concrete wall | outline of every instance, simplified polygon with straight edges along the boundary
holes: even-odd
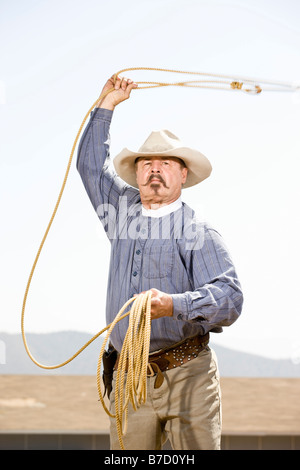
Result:
[[[65,433],[53,432],[49,433],[45,432],[0,432],[0,450],[109,450],[109,435],[106,433],[89,433],[75,432]],[[259,435],[243,434],[233,435],[223,435],[222,440],[222,450],[300,450],[300,435]],[[171,448],[168,442],[163,449],[167,450]]]

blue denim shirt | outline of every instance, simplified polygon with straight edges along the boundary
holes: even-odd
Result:
[[[183,202],[175,211],[161,217],[149,217],[143,213],[139,191],[125,183],[115,172],[110,157],[110,125],[113,112],[105,109],[96,108],[92,113],[81,139],[78,152],[77,167],[90,200],[111,242],[111,253],[106,304],[106,322],[111,323],[125,302],[136,293],[155,288],[172,295],[173,303],[173,316],[152,320],[150,351],[162,349],[189,337],[210,331],[221,332],[223,326],[229,326],[238,318],[242,310],[243,298],[240,284],[233,263],[222,238],[217,231],[204,222],[198,221],[193,210]],[[128,317],[116,324],[110,338],[115,348],[120,352],[128,326]]]

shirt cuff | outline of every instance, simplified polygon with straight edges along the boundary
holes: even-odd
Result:
[[[179,320],[183,320],[187,321],[188,319],[188,307],[186,297],[184,294],[173,294],[171,295],[173,302],[173,318]]]
[[[103,108],[95,108],[92,112],[92,116],[94,120],[102,120],[106,121],[110,123],[112,119],[113,113],[113,112],[114,111]]]

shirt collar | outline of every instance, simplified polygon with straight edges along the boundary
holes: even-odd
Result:
[[[146,217],[153,217],[157,218],[162,217],[171,213],[177,210],[182,206],[182,201],[180,196],[177,200],[172,203],[168,204],[157,209],[146,209],[143,205],[142,208],[142,215]]]

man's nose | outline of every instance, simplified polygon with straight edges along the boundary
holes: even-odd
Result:
[[[152,165],[151,172],[154,173],[160,173],[160,167],[159,162],[155,162],[155,160]]]

